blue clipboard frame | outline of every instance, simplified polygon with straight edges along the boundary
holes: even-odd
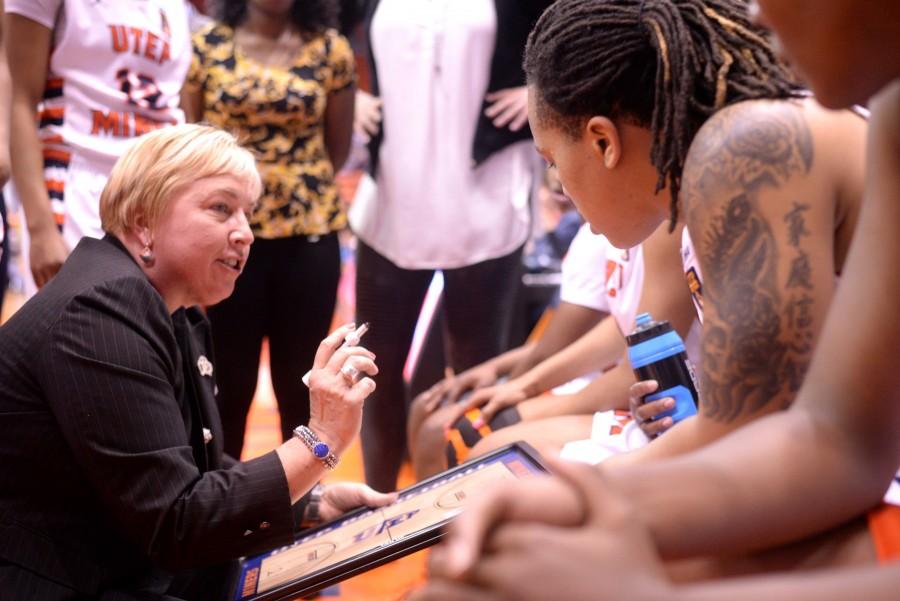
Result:
[[[400,491],[398,501],[386,507],[375,509],[363,507],[300,534],[293,544],[241,560],[229,599],[233,601],[278,601],[309,595],[359,574],[435,544],[444,536],[446,526],[461,509],[467,496],[460,485],[477,482],[481,485],[495,478],[526,478],[548,472],[538,453],[528,444],[520,440],[443,472]]]

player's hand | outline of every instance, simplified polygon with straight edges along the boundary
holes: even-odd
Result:
[[[486,94],[486,100],[491,104],[485,109],[485,114],[497,128],[507,127],[512,131],[518,131],[527,123],[528,115],[528,97],[527,86],[513,87]]]
[[[449,528],[442,555],[447,561],[439,568],[433,565],[433,573],[444,578],[460,578],[471,570],[480,559],[488,535],[497,525],[511,521],[531,522],[562,526],[576,526],[585,520],[584,507],[573,491],[557,477],[539,477],[526,480],[512,480],[501,482],[473,498],[465,511],[455,519]]]
[[[331,520],[351,510],[362,506],[379,507],[389,504],[397,500],[397,493],[380,493],[361,483],[336,482],[328,484],[323,484],[324,489],[320,504],[320,516],[323,521]]]
[[[445,392],[446,402],[449,404],[453,404],[459,401],[460,397],[467,392],[471,391],[475,391],[495,384],[501,375],[495,366],[493,360],[489,360],[464,371],[450,379]]]
[[[446,393],[454,376],[449,376],[439,381],[423,392],[417,395],[412,401],[411,410],[419,412],[424,416],[429,415],[445,404],[446,400]]]
[[[481,416],[473,423],[473,427],[477,429],[490,422],[493,417],[502,409],[516,405],[528,399],[529,395],[526,391],[527,385],[520,379],[515,379],[508,382],[479,391],[474,393],[468,404],[470,408],[481,406]]]
[[[382,100],[362,90],[357,90],[355,94],[354,105],[354,132],[367,142],[378,132],[382,119]]]
[[[673,421],[671,417],[667,416],[661,419],[656,419],[660,414],[675,408],[675,399],[667,397],[644,403],[643,397],[657,390],[659,384],[654,379],[635,383],[629,389],[629,405],[633,417],[646,436],[651,439],[661,434],[673,426]]]
[[[57,273],[68,256],[70,251],[63,239],[61,234],[55,225],[52,224],[44,228],[29,231],[30,241],[29,260],[33,278],[37,287],[40,288],[47,284],[53,276]]]
[[[628,499],[617,493],[600,471],[592,467],[553,461],[555,486],[565,490],[566,499],[577,503],[582,520],[564,527],[535,522],[507,507],[504,513],[493,513],[492,528],[482,531],[485,535],[476,560],[467,560],[463,571],[455,554],[461,531],[468,530],[472,523],[471,514],[485,510],[484,505],[474,505],[465,511],[450,528],[449,543],[433,550],[429,559],[430,580],[424,589],[411,598],[416,601],[499,600],[535,601],[556,598],[564,591],[565,599],[575,601],[602,600],[659,601],[671,599],[672,593],[648,530],[636,518]],[[553,514],[555,507],[552,502],[543,508],[543,514]]]
[[[514,406],[530,398],[527,390],[530,384],[523,378],[517,378],[510,381],[476,390],[468,399],[457,404],[453,412],[448,415],[447,426],[451,427],[470,410],[481,407],[481,416],[473,422],[473,427],[479,428],[488,423],[501,410],[507,407]]]
[[[445,425],[446,428],[453,428],[458,421],[468,412],[473,409],[478,408],[485,404],[499,387],[495,385],[484,388],[474,391],[470,397],[457,403],[448,409],[446,414]],[[484,420],[478,418],[475,423],[479,423],[478,428],[483,424]]]
[[[471,390],[477,390],[495,383],[499,376],[496,369],[492,365],[490,360],[456,375],[449,375],[435,384],[427,390],[419,394],[413,401],[413,406],[426,415],[431,414],[443,405],[456,403],[463,394]]]

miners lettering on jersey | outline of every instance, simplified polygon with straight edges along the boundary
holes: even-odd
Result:
[[[160,121],[137,113],[99,110],[91,110],[92,120],[91,135],[106,135],[116,137],[126,138],[139,136],[164,126],[177,124],[174,118]]]

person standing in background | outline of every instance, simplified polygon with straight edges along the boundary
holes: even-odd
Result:
[[[505,351],[512,306],[519,283],[522,249],[530,233],[529,199],[533,181],[533,159],[526,113],[527,97],[521,63],[527,33],[549,1],[495,0],[371,0],[366,7],[373,95],[378,99],[360,119],[371,138],[370,153],[376,193],[367,199],[357,195],[351,214],[351,227],[359,239],[357,259],[357,320],[374,324],[366,340],[381,362],[379,386],[364,414],[362,439],[366,481],[377,490],[393,490],[404,454],[407,409],[402,371],[422,303],[435,270],[443,269],[448,365],[458,373]]]
[[[133,138],[151,130],[183,122],[178,95],[188,66],[190,44],[184,0],[143,0],[127,2],[76,0],[7,0],[5,4],[5,40],[12,82],[11,134],[12,164],[15,193],[24,211],[29,243],[23,245],[35,286],[41,287],[51,279],[76,243],[84,236],[102,237],[97,202],[112,166]]]
[[[250,260],[231,297],[208,309],[219,366],[219,403],[225,434],[225,453],[240,457],[247,415],[256,387],[262,339],[268,337],[273,388],[278,401],[283,439],[290,439],[292,428],[309,420],[309,395],[295,367],[312,363],[319,340],[327,334],[334,310],[341,269],[338,231],[346,227],[346,214],[335,185],[334,173],[348,157],[352,132],[355,77],[353,54],[348,41],[337,32],[337,4],[332,0],[226,0],[219,19],[194,35],[194,57],[183,93],[183,105],[190,121],[206,121],[233,133],[256,154],[265,189],[250,223],[256,239]]]

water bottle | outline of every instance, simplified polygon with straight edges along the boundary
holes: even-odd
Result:
[[[628,355],[638,381],[649,380],[656,380],[659,385],[657,391],[644,397],[643,403],[671,396],[675,401],[675,407],[658,415],[655,419],[671,416],[674,423],[696,414],[699,397],[694,372],[686,353],[683,341],[667,321],[654,321],[648,312],[637,316],[635,330],[626,337],[628,348]]]

